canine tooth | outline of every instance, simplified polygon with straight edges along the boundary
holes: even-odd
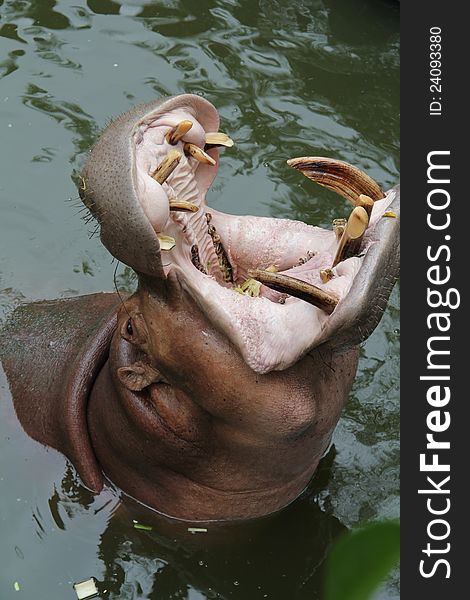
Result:
[[[170,211],[176,211],[191,212],[196,213],[200,208],[194,203],[182,200],[169,200]]]
[[[356,254],[359,250],[363,235],[368,225],[369,219],[366,211],[363,207],[359,206],[353,209],[349,218],[338,246],[337,251],[332,265],[332,269],[340,262]]]
[[[379,185],[370,177],[359,169],[345,162],[323,157],[301,157],[288,160],[287,164],[293,168],[300,171],[307,177],[323,186],[336,192],[348,200],[356,207],[358,197],[362,194],[367,195],[374,201],[384,198],[385,195]]]
[[[160,246],[161,250],[168,251],[175,247],[176,243],[175,239],[173,237],[164,235],[162,234],[157,234],[158,240],[159,238]]]
[[[171,150],[158,166],[155,170],[151,175],[152,178],[160,184],[163,184],[166,180],[171,174],[179,163],[182,157],[182,153],[176,150]]]
[[[183,138],[186,134],[192,127],[193,123],[189,120],[183,120],[175,127],[168,132],[165,137],[166,140],[169,144],[174,145]]]
[[[206,164],[212,165],[212,166],[216,164],[216,161],[212,158],[205,152],[201,148],[194,144],[188,143],[184,143],[184,150],[186,154],[191,156],[200,162]]]
[[[339,219],[334,219],[332,223],[334,233],[338,242],[340,240],[346,227],[347,221],[346,219],[342,218],[337,218]]]
[[[233,140],[226,134],[221,132],[208,132],[205,136],[205,143],[209,145],[215,145],[219,146],[232,147],[234,144]]]
[[[339,300],[336,296],[321,289],[316,286],[280,273],[273,273],[257,269],[248,270],[248,275],[263,284],[277,291],[291,295],[303,300],[323,310],[329,315],[333,312]]]

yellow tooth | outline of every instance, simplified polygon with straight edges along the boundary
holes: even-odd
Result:
[[[334,276],[334,274],[332,270],[328,268],[326,269],[320,270],[320,277],[322,282],[325,283],[326,283],[331,280]]]
[[[301,172],[307,177],[325,187],[329,188],[342,196],[356,206],[358,195],[365,194],[375,201],[384,198],[385,195],[379,185],[371,178],[359,169],[345,162],[333,159],[322,157],[301,157],[288,160],[287,164],[293,168]]]
[[[194,144],[188,143],[184,143],[184,150],[186,154],[191,156],[200,162],[206,164],[212,165],[212,166],[216,164],[216,161],[212,158],[205,152],[201,148]]]
[[[211,145],[218,145],[228,147],[232,147],[234,144],[233,140],[226,134],[221,132],[208,132],[205,136],[205,143]]]
[[[362,206],[357,206],[352,211],[345,228],[337,249],[335,257],[333,261],[332,268],[336,266],[340,262],[358,253],[362,240],[362,238],[367,228],[369,220],[366,210]]]
[[[162,185],[171,174],[179,163],[182,157],[182,155],[179,151],[175,150],[171,150],[150,176],[158,182]]]
[[[157,234],[158,240],[159,238],[160,246],[161,250],[166,251],[168,251],[175,247],[176,243],[175,239],[173,237],[164,235],[162,234]]]
[[[170,211],[176,211],[191,212],[196,213],[200,208],[195,204],[191,202],[180,200],[169,200],[169,205]]]
[[[327,292],[318,287],[311,284],[280,273],[274,273],[263,270],[256,269],[248,270],[248,275],[254,279],[273,289],[282,293],[285,293],[303,300],[319,308],[329,314],[333,312],[339,300],[335,295]]]
[[[175,127],[168,132],[165,137],[166,140],[169,144],[174,145],[184,137],[192,127],[193,123],[189,120],[183,120]]]
[[[356,202],[356,206],[361,206],[366,210],[369,220],[373,209],[374,203],[374,201],[368,196],[364,194],[360,194],[357,199]]]
[[[339,219],[334,219],[332,224],[333,226],[333,230],[335,234],[337,240],[338,242],[341,238],[345,229],[347,222],[347,220],[343,218],[337,218]]]

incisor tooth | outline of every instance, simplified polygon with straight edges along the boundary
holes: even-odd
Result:
[[[300,171],[307,177],[323,186],[336,192],[351,202],[356,207],[358,197],[362,194],[367,195],[374,201],[384,198],[385,195],[379,185],[371,178],[359,169],[345,162],[323,157],[301,157],[288,160],[287,164],[293,168]]]
[[[332,224],[333,226],[333,230],[335,234],[337,240],[338,242],[341,238],[345,229],[347,222],[347,220],[343,218],[337,218],[339,219],[334,219]]]
[[[374,204],[374,201],[368,196],[364,194],[360,194],[357,199],[356,202],[356,206],[362,206],[366,211],[369,219],[370,221],[370,219]]]
[[[184,150],[186,154],[191,156],[200,162],[206,164],[212,165],[212,166],[216,164],[216,161],[212,158],[205,152],[201,148],[194,144],[188,143],[184,143]]]
[[[253,269],[248,271],[248,275],[263,284],[277,291],[294,296],[311,304],[319,308],[329,314],[333,312],[339,300],[336,296],[321,289],[316,286],[283,274],[270,272],[258,269]]]
[[[170,211],[176,211],[191,212],[196,213],[200,208],[194,203],[182,200],[169,200],[169,205]]]
[[[359,250],[362,240],[362,238],[367,228],[369,220],[366,210],[362,206],[357,206],[352,211],[345,228],[337,249],[335,257],[333,261],[332,268],[336,266],[340,262],[356,254]]]
[[[232,147],[234,144],[233,140],[226,134],[221,132],[208,132],[205,136],[205,143],[209,145],[215,145],[219,146]]]
[[[166,140],[169,144],[174,145],[184,137],[192,127],[193,123],[189,120],[183,120],[175,127],[168,132],[165,137]]]
[[[151,175],[152,178],[160,184],[163,184],[166,180],[171,174],[179,163],[182,157],[182,153],[176,150],[171,150],[158,166],[155,170]]]

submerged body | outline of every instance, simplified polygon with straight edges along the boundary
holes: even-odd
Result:
[[[191,520],[229,520],[257,517],[284,507],[304,490],[328,444],[352,385],[357,366],[358,344],[374,329],[383,311],[398,271],[398,190],[385,194],[367,176],[342,163],[305,159],[298,168],[327,187],[338,186],[354,205],[359,229],[351,216],[339,241],[348,252],[339,251],[336,233],[294,221],[225,215],[208,208],[204,196],[215,175],[219,145],[230,145],[218,130],[218,115],[213,106],[199,97],[185,95],[134,109],[119,118],[104,132],[83,171],[81,197],[101,225],[101,238],[111,253],[137,271],[139,290],[122,304],[115,294],[21,307],[5,330],[1,351],[19,418],[29,435],[64,452],[75,464],[85,485],[99,492],[103,484],[103,473],[128,494],[168,516]],[[28,365],[29,377],[20,377]]]

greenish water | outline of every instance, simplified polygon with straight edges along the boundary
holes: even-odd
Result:
[[[112,259],[80,219],[72,179],[107,119],[135,104],[163,95],[190,92],[203,95],[220,109],[223,130],[233,136],[237,147],[224,153],[218,177],[208,196],[211,205],[228,212],[291,217],[322,226],[347,213],[346,203],[287,168],[286,158],[311,154],[338,157],[361,167],[387,189],[398,182],[399,138],[399,63],[398,2],[382,0],[303,0],[286,3],[274,0],[151,1],[83,0],[0,0],[0,96],[2,159],[0,163],[0,321],[21,300],[61,297],[113,289]],[[83,489],[62,456],[33,442],[21,432],[9,407],[9,393],[0,370],[0,598],[73,599],[72,582],[95,576],[100,582],[103,598],[124,599],[236,598],[321,599],[322,562],[330,542],[342,531],[366,520],[399,515],[399,460],[398,427],[399,345],[398,292],[396,288],[382,323],[364,346],[353,393],[335,434],[334,446],[307,494],[276,518],[251,526],[184,536],[167,524],[158,522],[110,488],[95,498]],[[396,576],[376,596],[382,600],[399,598]],[[154,525],[152,532],[134,529],[133,520]],[[125,283],[126,275],[120,267],[118,279]]]

